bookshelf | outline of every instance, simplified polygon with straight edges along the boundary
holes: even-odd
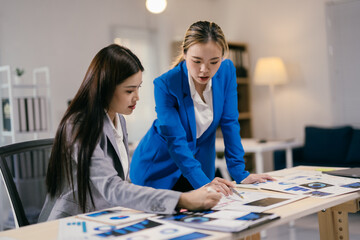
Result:
[[[232,60],[236,69],[237,81],[238,103],[238,107],[239,115],[238,119],[240,126],[240,132],[241,138],[252,138],[252,123],[251,100],[251,85],[250,64],[250,60],[249,49],[246,43],[241,43],[229,42],[229,53],[228,58]],[[246,170],[253,172],[254,168],[254,153],[245,153],[244,157],[246,164]]]
[[[50,99],[50,76],[48,67],[43,67],[32,69],[32,83],[18,82],[13,81],[10,66],[0,66],[0,95],[1,101],[0,122],[0,132],[1,134],[0,145],[4,145],[21,141],[32,140],[40,138],[50,137],[52,130],[51,122]]]
[[[251,87],[250,74],[250,62],[248,50],[248,46],[243,43],[229,43],[229,54],[228,58],[232,60],[235,66],[236,70],[237,79],[238,105],[239,117],[238,119],[241,127],[240,134],[242,138],[252,138],[252,124],[251,101],[251,92],[250,85]]]

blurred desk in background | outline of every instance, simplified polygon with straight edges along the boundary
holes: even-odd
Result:
[[[264,159],[263,154],[264,152],[280,150],[286,150],[286,167],[289,168],[293,167],[293,163],[292,148],[302,146],[302,143],[298,142],[294,140],[268,140],[265,142],[261,142],[257,139],[247,138],[242,138],[242,143],[245,153],[254,153],[255,155],[256,173],[264,173]],[[216,138],[216,152],[224,152],[225,148],[223,138]],[[227,165],[223,159],[216,159],[216,162],[223,161],[219,163],[215,163],[219,166],[219,169],[224,168],[219,165]],[[223,174],[223,170],[220,170],[222,174]]]

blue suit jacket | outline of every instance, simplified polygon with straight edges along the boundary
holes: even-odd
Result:
[[[133,183],[158,188],[171,189],[182,173],[186,177],[195,189],[208,183],[215,177],[215,145],[216,129],[220,125],[224,137],[226,162],[231,175],[238,183],[250,174],[245,170],[245,165],[243,157],[244,153],[240,137],[240,128],[238,120],[237,95],[237,87],[235,69],[231,60],[224,60],[219,69],[212,79],[213,103],[213,122],[200,138],[196,140],[196,126],[193,101],[190,94],[188,79],[188,71],[184,60],[176,67],[154,80],[155,98],[157,117],[152,126],[140,142],[133,155],[130,170],[130,178]]]

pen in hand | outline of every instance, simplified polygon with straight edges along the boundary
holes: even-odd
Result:
[[[244,199],[244,198],[238,191],[231,187],[232,188],[230,188],[232,192],[241,198]]]

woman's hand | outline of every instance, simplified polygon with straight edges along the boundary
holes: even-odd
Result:
[[[216,191],[221,193],[225,195],[225,196],[232,195],[233,193],[231,189],[235,187],[235,183],[222,178],[216,177],[211,182],[204,186],[210,187]]]
[[[180,197],[177,207],[192,210],[203,210],[210,209],[216,205],[222,197],[220,193],[218,193],[211,188],[207,186],[204,186],[200,188],[199,189],[184,193],[181,194]]]
[[[272,178],[270,175],[266,174],[251,174],[240,183],[247,184],[258,183],[262,183],[268,181],[276,181],[276,179]]]

